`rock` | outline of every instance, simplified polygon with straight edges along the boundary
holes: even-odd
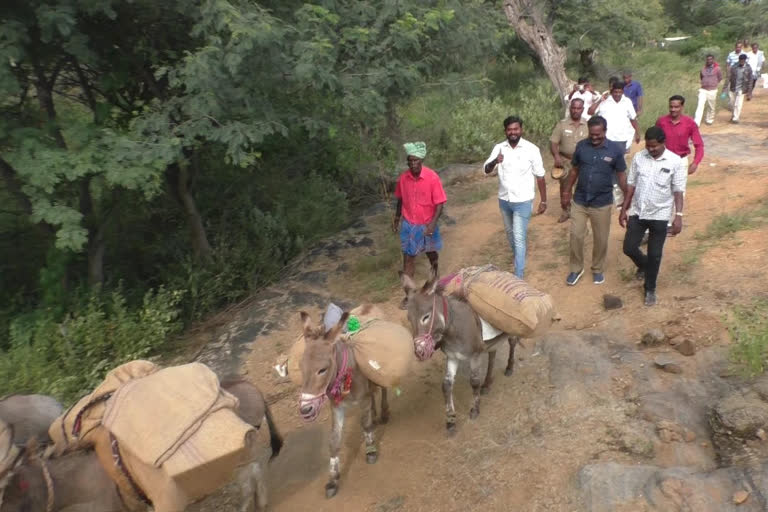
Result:
[[[673,346],[676,350],[680,353],[685,356],[691,356],[695,355],[696,351],[694,343],[689,339],[686,338],[681,342]]]
[[[753,388],[763,400],[768,401],[768,374],[761,377],[754,383]]]
[[[681,374],[683,370],[681,366],[672,360],[660,357],[654,358],[654,365],[658,368],[666,372],[676,374]]]
[[[733,502],[738,505],[743,503],[748,499],[749,495],[748,491],[741,490],[734,493],[733,498]]]
[[[696,435],[694,432],[678,424],[666,420],[657,421],[656,427],[659,437],[662,441],[667,443],[684,441],[689,443],[695,441]]]
[[[603,297],[603,303],[605,310],[610,310],[619,309],[623,307],[623,303],[620,297],[608,294],[604,294]]]
[[[644,345],[651,346],[658,345],[664,342],[666,338],[665,334],[659,329],[655,328],[647,331],[642,335],[641,341]]]
[[[693,431],[689,430],[685,430],[685,441],[689,443],[690,443],[696,440],[696,435]]]
[[[717,402],[712,413],[712,427],[717,432],[728,432],[743,439],[756,438],[758,430],[763,429],[768,425],[768,403],[756,398],[744,396],[740,393],[735,393]]]
[[[760,440],[764,441],[768,440],[768,436],[763,428],[757,430],[756,435]]]

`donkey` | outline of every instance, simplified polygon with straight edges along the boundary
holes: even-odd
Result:
[[[33,443],[24,450],[10,476],[6,487],[0,490],[0,512],[75,511],[124,512],[130,509],[93,450],[71,452],[60,457],[48,459],[38,454]],[[259,429],[264,419],[269,427],[271,454],[270,460],[277,456],[283,445],[283,440],[274,423],[271,412],[258,387],[244,380],[232,380],[221,383],[223,388],[238,398],[239,402],[238,414],[242,420]],[[236,477],[240,485],[243,502],[243,512],[249,509],[252,500],[258,510],[263,510],[267,504],[265,477],[253,452],[247,462],[236,470]],[[170,512],[157,508],[157,512]]]
[[[378,453],[373,434],[376,410],[374,390],[379,387],[368,379],[360,370],[351,354],[351,349],[339,338],[349,316],[348,311],[342,315],[338,324],[326,332],[323,326],[314,327],[309,315],[302,311],[300,314],[304,331],[305,349],[300,365],[303,383],[301,389],[299,411],[304,421],[314,421],[318,416],[324,403],[330,398],[332,413],[332,430],[330,438],[330,478],[325,487],[326,498],[330,498],[336,495],[339,487],[340,469],[339,453],[341,444],[346,405],[355,404],[361,408],[361,422],[366,449],[366,462],[371,465],[378,460]],[[381,406],[380,423],[387,423],[389,418],[389,409],[386,389],[381,387]]]
[[[0,420],[12,427],[14,432],[14,443],[21,446],[25,445],[28,439],[35,438],[41,443],[49,443],[48,429],[52,422],[64,412],[61,404],[50,396],[35,394],[28,395],[14,394],[0,398]]]
[[[422,361],[429,359],[438,347],[447,357],[445,374],[442,386],[446,410],[446,428],[449,435],[456,434],[456,415],[453,398],[453,384],[460,360],[470,360],[470,381],[473,391],[473,405],[470,411],[470,419],[475,419],[479,414],[480,395],[489,393],[493,379],[493,371],[497,345],[505,339],[509,345],[509,353],[505,376],[512,376],[514,364],[514,353],[518,338],[504,333],[500,334],[487,342],[483,341],[480,319],[467,302],[454,296],[444,296],[442,287],[438,283],[437,274],[433,271],[430,278],[420,290],[409,276],[400,271],[401,282],[408,298],[407,314],[414,337],[414,347],[417,358]],[[482,355],[488,352],[488,362],[485,380],[481,382]]]

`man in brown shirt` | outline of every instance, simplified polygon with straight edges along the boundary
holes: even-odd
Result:
[[[561,201],[566,185],[571,166],[571,160],[578,142],[586,138],[588,134],[587,120],[583,119],[584,101],[575,97],[571,102],[569,108],[569,117],[558,122],[554,129],[550,138],[550,150],[554,160],[554,167],[550,175],[559,181]],[[570,206],[562,212],[557,223],[564,222],[570,218]]]

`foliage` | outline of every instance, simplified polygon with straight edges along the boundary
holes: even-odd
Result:
[[[748,306],[734,307],[728,321],[728,329],[735,343],[731,348],[731,359],[743,373],[751,377],[760,376],[768,367],[768,300],[760,299]]]
[[[145,294],[141,307],[136,309],[129,308],[119,288],[105,298],[94,295],[62,321],[58,321],[50,313],[40,310],[30,315],[17,318],[10,327],[10,346],[0,359],[0,395],[13,392],[32,391],[50,394],[68,403],[96,385],[108,370],[127,361],[146,357],[160,348],[180,327],[178,305],[182,298],[182,293],[161,288]]]

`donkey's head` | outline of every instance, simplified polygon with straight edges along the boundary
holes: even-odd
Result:
[[[323,325],[314,326],[309,315],[304,312],[300,312],[304,332],[305,350],[300,365],[302,376],[302,383],[299,408],[300,415],[307,421],[312,421],[316,419],[327,397],[327,391],[338,371],[335,350],[335,345],[349,316],[347,312],[342,315],[337,325],[326,331]]]
[[[439,286],[437,273],[433,269],[430,277],[420,289],[408,275],[400,271],[400,278],[408,299],[408,317],[414,338],[414,350],[418,359],[423,361],[431,357],[437,345],[442,341],[446,326],[446,319],[444,313],[444,305],[441,286]]]

